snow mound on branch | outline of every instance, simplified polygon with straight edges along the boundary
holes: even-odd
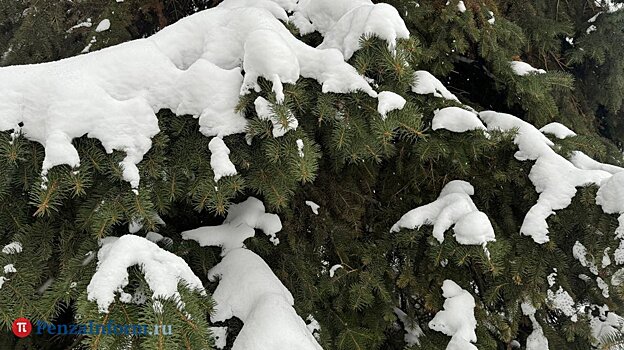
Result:
[[[192,290],[196,290],[205,294],[201,280],[195,275],[184,260],[180,257],[161,248],[156,244],[142,237],[133,235],[126,235],[119,237],[108,237],[103,239],[101,248],[98,252],[98,267],[87,288],[88,300],[97,302],[100,312],[107,313],[109,305],[115,301],[115,293],[124,294],[123,288],[129,283],[127,269],[132,266],[138,265],[143,273],[146,281],[153,292],[152,298],[167,298],[179,296],[177,289],[178,283],[183,282]]]
[[[200,131],[207,136],[223,136],[244,132],[247,123],[243,115],[235,111],[240,94],[257,88],[256,79],[261,76],[271,81],[278,101],[283,98],[283,83],[294,83],[300,76],[317,80],[322,86],[322,92],[348,93],[360,90],[374,97],[378,96],[354,67],[346,63],[340,51],[333,49],[324,50],[313,48],[295,38],[278,18],[285,19],[285,14],[267,1],[251,2],[228,0],[218,7],[199,12],[165,28],[151,37],[128,42],[92,53],[48,63],[0,68],[0,115],[0,131],[13,130],[23,123],[22,131],[28,139],[41,143],[45,148],[42,175],[55,165],[66,164],[76,168],[81,162],[71,140],[84,135],[99,139],[107,152],[122,151],[127,155],[121,163],[124,179],[137,188],[140,181],[137,165],[151,146],[151,138],[160,131],[155,113],[161,109],[168,108],[178,115],[189,114],[199,118]],[[401,19],[385,4],[380,11],[372,11],[369,19],[378,25],[363,25],[365,29],[388,39],[392,38],[385,25]],[[294,2],[284,0],[274,2],[292,8]],[[364,21],[359,17],[370,14],[358,12],[354,23]],[[340,8],[339,4],[328,6],[328,10]],[[393,16],[387,20],[380,18],[387,15]]]
[[[311,208],[312,212],[316,215],[318,215],[318,210],[320,207],[319,205],[312,201],[307,200],[306,199],[305,204]]]
[[[379,93],[378,98],[378,105],[377,109],[383,120],[385,120],[388,112],[395,110],[400,110],[404,108],[406,101],[403,97],[393,92],[388,91],[384,91]]]
[[[274,244],[278,244],[279,240],[275,235],[283,228],[278,215],[266,213],[264,204],[258,199],[250,196],[247,200],[241,203],[231,205],[228,210],[228,214],[223,224],[216,226],[207,226],[188,231],[182,232],[182,238],[186,240],[195,240],[202,246],[219,246],[223,248],[222,255],[226,255],[232,249],[244,247],[244,241],[248,238],[255,236],[255,228],[262,230],[270,239]]]
[[[212,227],[204,227],[182,233],[182,238],[196,240],[202,246],[222,246],[224,259],[209,271],[208,276],[211,281],[220,281],[212,296],[217,304],[211,318],[212,322],[221,322],[237,316],[244,324],[233,345],[232,350],[322,350],[305,323],[296,313],[293,307],[294,301],[292,295],[271,270],[261,257],[243,247],[243,242],[246,238],[254,236],[254,228],[259,228],[276,241],[275,233],[281,230],[281,221],[277,215],[265,213],[264,203],[250,196],[245,202],[231,206],[224,224]]]
[[[376,4],[369,0],[301,0],[291,19],[302,35],[317,31],[323,35],[324,39],[318,48],[323,49],[335,48],[341,51],[347,61],[360,47],[360,38],[364,35],[372,34],[386,41],[390,51],[394,51],[397,39],[405,39],[409,37],[409,31],[395,8],[390,5],[382,3]]]
[[[455,101],[459,103],[459,101],[456,96],[449,92],[447,88],[436,78],[432,74],[427,71],[420,70],[415,72],[414,76],[414,80],[411,85],[412,91],[417,94],[432,94],[436,97],[445,98],[445,99]]]
[[[438,312],[428,324],[429,328],[447,335],[451,336],[451,340],[447,346],[446,350],[477,350],[477,347],[472,344],[478,340],[475,331],[477,323],[474,314],[475,302],[473,297],[470,293],[463,289],[451,280],[445,280],[442,285],[443,295],[446,300],[443,306],[444,310]]]
[[[509,63],[514,73],[519,76],[524,76],[534,74],[542,74],[546,73],[546,71],[542,69],[538,69],[533,67],[529,64],[525,62],[519,61],[511,61]]]
[[[601,186],[596,195],[596,203],[601,206],[604,212],[610,214],[620,214],[618,218],[619,225],[616,231],[616,237],[624,241],[624,172],[618,172],[605,182],[603,186]]]
[[[454,236],[458,243],[466,245],[484,245],[488,242],[495,241],[494,230],[486,214],[478,210],[470,197],[474,194],[474,188],[467,181],[455,180],[448,183],[442,190],[437,200],[431,203],[412,210],[402,216],[400,220],[393,225],[390,232],[398,232],[401,228],[417,229],[424,225],[433,225],[433,235],[441,244],[444,240],[444,233],[454,224]]]
[[[22,252],[23,248],[22,244],[20,242],[14,241],[4,246],[2,250],[2,253],[9,255],[16,254],[18,254]]]
[[[571,202],[576,193],[576,187],[585,186],[593,184],[599,185],[612,175],[608,172],[600,170],[588,170],[576,168],[572,163],[556,153],[552,148],[554,144],[536,128],[532,125],[512,115],[490,111],[485,111],[478,114],[487,125],[488,130],[517,131],[514,141],[519,150],[515,154],[515,158],[521,161],[534,160],[535,162],[529,174],[529,178],[540,195],[537,202],[526,215],[520,230],[522,234],[532,237],[535,242],[542,244],[549,241],[547,218],[557,210],[566,208]]]
[[[569,137],[577,136],[577,134],[564,125],[560,123],[556,122],[552,122],[539,129],[542,133],[547,134],[551,134],[559,139],[563,139]]]
[[[436,110],[434,113],[434,117],[432,121],[432,130],[444,129],[459,133],[471,130],[487,130],[487,129],[475,113],[458,107],[447,107],[440,110]]]
[[[209,271],[209,279],[214,282],[218,277],[219,283],[213,295],[216,305],[214,312],[211,316],[212,322],[221,322],[233,317],[239,318],[244,324],[233,345],[232,350],[322,350],[305,323],[296,313],[293,307],[294,300],[291,294],[273,273],[270,268],[258,255],[244,248],[238,248],[227,253],[221,262]]]
[[[536,310],[534,306],[530,302],[526,301],[521,304],[521,308],[524,315],[528,316],[532,323],[533,329],[532,333],[528,336],[526,346],[526,350],[548,350],[548,339],[544,336],[543,330],[541,326],[538,322],[535,316]]]
[[[601,163],[591,158],[584,153],[580,151],[574,151],[571,156],[569,160],[577,167],[581,169],[590,170],[601,170],[613,174],[624,171],[624,168],[619,167],[614,165]]]
[[[222,139],[218,137],[214,137],[209,144],[209,148],[211,152],[211,158],[210,163],[215,175],[214,179],[216,183],[221,177],[228,176],[236,175],[237,171],[234,165],[229,158],[230,151]]]

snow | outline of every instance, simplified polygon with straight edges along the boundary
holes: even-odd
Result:
[[[465,5],[463,1],[461,0],[460,0],[457,5],[457,8],[459,12],[463,13],[467,10]]]
[[[14,266],[14,264],[8,264],[3,267],[3,270],[5,274],[12,273],[16,273],[17,271]]]
[[[432,129],[434,130],[445,129],[450,131],[459,133],[471,130],[487,130],[487,129],[475,113],[458,107],[447,107],[440,110],[435,110],[432,122]]]
[[[3,276],[0,276],[0,289],[1,289],[3,285],[8,279]]]
[[[410,320],[408,316],[405,312],[400,309],[395,307],[394,312],[403,325],[405,332],[404,336],[404,340],[407,346],[410,347],[421,344],[419,338],[424,335],[424,333],[418,324],[414,321]]]
[[[597,277],[596,280],[598,288],[601,290],[603,297],[608,298],[609,298],[609,287],[607,283],[600,277]]]
[[[247,123],[243,115],[235,110],[240,94],[254,88],[256,77],[265,77],[271,81],[279,103],[282,84],[296,81],[299,76],[315,79],[321,84],[323,92],[346,93],[362,91],[373,97],[378,95],[348,62],[339,50],[313,48],[295,38],[280,21],[287,19],[286,11],[268,10],[267,1],[245,1],[243,6],[227,8],[234,0],[227,0],[218,7],[199,12],[165,28],[152,36],[59,61],[26,66],[12,66],[0,68],[0,80],[5,82],[0,88],[0,131],[15,130],[21,121],[24,136],[43,145],[45,149],[42,175],[55,165],[66,164],[75,168],[81,162],[71,140],[84,135],[98,139],[109,153],[118,150],[127,153],[122,162],[123,178],[136,188],[140,181],[137,165],[151,146],[151,138],[159,132],[156,111],[167,108],[177,114],[198,117],[201,132],[207,136],[224,136],[244,132]],[[368,5],[361,10],[345,15],[357,26],[352,28],[336,18],[336,27],[325,32],[335,39],[345,30],[363,30],[389,40],[407,36],[407,30],[393,8],[386,4]],[[314,6],[328,5],[322,9],[333,17],[340,5],[326,1],[310,2],[306,16],[317,16]],[[347,42],[358,42],[359,34],[354,32],[353,38]],[[275,3],[293,6],[293,1],[281,1]],[[301,3],[297,6],[302,12],[305,4]],[[330,47],[329,40],[323,47]]]
[[[109,19],[104,19],[98,24],[95,30],[97,32],[102,32],[110,29],[111,24]]]
[[[83,22],[80,22],[77,24],[68,29],[67,32],[71,32],[75,29],[82,28],[82,27],[89,28],[94,24],[91,22],[91,18],[87,18],[87,20]]]
[[[443,295],[446,300],[443,306],[444,310],[439,311],[429,323],[428,325],[430,329],[443,333],[451,337],[451,340],[447,346],[446,350],[478,350],[472,343],[477,342],[477,337],[475,331],[477,323],[474,315],[475,301],[471,294],[459,286],[452,280],[445,280],[442,285]]]
[[[255,233],[254,228],[261,229],[270,239],[274,244],[278,244],[279,240],[275,235],[283,228],[278,215],[266,213],[264,205],[261,201],[253,197],[249,197],[246,201],[236,204],[231,205],[228,210],[228,214],[223,224],[216,226],[210,226],[202,227],[181,233],[184,240],[194,240],[198,242],[200,246],[219,246],[223,248],[222,255],[226,254],[231,250],[238,248],[244,247],[244,241],[248,238],[254,237]]]
[[[516,75],[523,76],[534,74],[542,74],[546,73],[546,71],[542,69],[538,69],[533,67],[529,64],[525,62],[519,61],[511,61],[509,63],[513,71]]]
[[[624,8],[624,4],[620,3],[616,3],[612,0],[595,0],[595,5],[600,6],[605,5],[607,12],[611,13],[620,10]]]
[[[310,321],[309,322],[306,327],[307,327],[310,333],[313,334],[316,340],[319,340],[320,336],[319,335],[321,328],[320,324],[319,323],[314,317],[314,316],[310,314],[306,319],[306,321]]]
[[[414,80],[411,85],[412,92],[419,94],[432,94],[436,97],[443,98],[454,101],[460,103],[456,96],[449,92],[443,84],[436,78],[432,74],[427,71],[420,70],[415,72],[414,76]]]
[[[484,245],[488,242],[495,241],[494,230],[486,214],[478,210],[470,197],[474,194],[474,188],[467,181],[455,180],[448,183],[442,190],[436,201],[412,210],[402,216],[400,220],[393,225],[390,232],[398,232],[401,228],[417,229],[424,225],[434,225],[433,235],[441,244],[444,240],[444,233],[452,226],[458,243],[466,245]]]
[[[143,273],[146,281],[153,292],[152,299],[167,298],[179,296],[177,289],[179,283],[185,283],[189,289],[205,294],[201,280],[193,273],[185,261],[180,257],[161,248],[154,243],[142,237],[131,235],[126,235],[119,237],[108,237],[102,240],[102,244],[98,252],[98,263],[96,271],[87,287],[88,300],[97,302],[99,311],[107,314],[109,305],[114,302],[116,292],[123,293],[123,289],[128,283],[128,273],[127,269],[131,266],[138,265]]]
[[[409,37],[409,31],[395,8],[390,5],[382,3],[376,4],[369,0],[300,0],[291,19],[292,23],[298,28],[301,34],[305,34],[317,31],[324,36],[324,40],[317,48],[322,49],[338,49],[343,55],[346,61],[360,48],[360,38],[364,35],[373,34],[388,43],[388,50],[394,51],[397,39],[405,39]]]
[[[560,123],[556,122],[551,122],[538,130],[545,134],[550,134],[554,135],[557,139],[563,139],[567,137],[572,137],[577,136],[577,134],[564,125]]]
[[[317,215],[318,215],[318,210],[320,207],[319,205],[311,201],[307,200],[306,202],[305,200],[305,204],[310,207],[314,214]]]
[[[598,271],[597,267],[594,262],[587,259],[588,253],[586,248],[583,244],[578,241],[576,241],[574,245],[572,250],[573,256],[583,267],[588,267],[590,271],[595,275],[598,275]]]
[[[8,244],[3,247],[2,252],[2,253],[10,255],[13,254],[17,254],[21,253],[23,248],[21,243],[16,241]]]
[[[521,304],[521,308],[524,315],[528,316],[532,323],[533,329],[532,333],[528,336],[526,346],[526,350],[548,350],[548,340],[545,336],[542,328],[535,317],[536,309],[529,301],[526,301]]]
[[[495,22],[495,20],[494,13],[492,11],[488,11],[488,13],[490,16],[489,20],[488,18],[488,23],[492,24],[492,26]]]
[[[600,205],[605,213],[610,214],[620,214],[618,218],[619,225],[616,231],[616,236],[624,241],[624,200],[621,199],[624,198],[624,172],[617,172],[602,185],[597,192],[596,197],[596,204]]]
[[[227,333],[228,327],[209,327],[213,337],[215,341],[215,347],[218,349],[223,349],[226,347],[227,343]]]
[[[296,143],[299,157],[302,158],[305,156],[304,151],[304,144],[303,140],[297,138]]]
[[[485,111],[478,114],[486,124],[489,131],[497,130],[509,132],[516,130],[517,132],[513,142],[518,146],[518,150],[515,154],[515,158],[521,161],[536,160],[529,174],[529,178],[540,195],[537,202],[526,215],[520,231],[524,235],[531,236],[535,242],[542,244],[549,241],[547,218],[557,210],[563,209],[570,205],[573,197],[576,193],[576,187],[585,186],[593,184],[599,185],[611,176],[607,171],[580,169],[557,153],[551,148],[554,144],[536,128],[530,124],[512,115],[490,111]]]
[[[588,156],[584,153],[580,151],[573,151],[569,160],[573,164],[578,168],[588,170],[601,170],[613,174],[624,171],[624,168],[608,164],[601,163],[596,161]]]
[[[406,101],[403,97],[393,92],[387,91],[383,91],[378,94],[378,105],[377,109],[383,120],[385,120],[388,112],[395,110],[400,110],[404,108]]]
[[[212,168],[215,175],[214,178],[215,182],[218,182],[221,177],[228,176],[232,176],[238,174],[234,164],[230,161],[229,157],[230,151],[221,138],[217,137],[213,137],[209,144],[209,148],[211,152],[211,156],[210,163]]]
[[[337,265],[334,265],[330,268],[329,273],[330,278],[333,278],[335,274],[338,269],[342,268],[344,267],[340,264],[335,264]]]
[[[599,12],[593,16],[589,19],[588,18],[587,23],[594,23],[596,20],[603,12]]]
[[[258,97],[254,102],[256,112],[258,116],[261,120],[269,120],[272,122],[273,126],[272,134],[275,139],[284,135],[291,130],[296,130],[298,126],[298,121],[290,111],[287,119],[288,124],[284,125],[281,120],[274,112],[270,102],[262,97]]]
[[[604,268],[610,265],[611,265],[611,260],[608,253],[609,253],[610,248],[608,246],[604,251],[602,260],[601,262],[602,268]]]
[[[264,203],[250,196],[246,201],[230,207],[225,221],[221,226],[204,227],[182,233],[182,238],[196,240],[202,246],[222,246],[222,261],[209,271],[208,278],[212,281],[219,280],[218,285],[212,296],[217,305],[211,317],[211,322],[222,322],[234,317],[239,318],[244,324],[233,345],[232,350],[322,350],[303,320],[297,315],[293,307],[294,300],[291,294],[274,274],[262,258],[244,247],[243,240],[254,235],[254,228],[262,229],[276,243],[275,233],[281,230],[281,221],[277,215],[265,213]]]
[[[574,301],[567,291],[565,291],[561,286],[554,292],[550,289],[547,290],[547,302],[551,308],[561,311],[566,316],[570,317],[573,322],[577,322],[576,311],[574,308]]]
[[[232,350],[289,350],[293,349],[308,350],[318,350],[322,349],[308,329],[306,324],[296,313],[292,306],[294,302],[292,295],[272,272],[270,268],[258,255],[244,248],[238,248],[230,251],[226,254],[221,262],[209,271],[209,280],[214,281],[219,277],[219,283],[212,296],[216,303],[215,309],[211,317],[212,322],[221,322],[233,317],[239,318],[244,324],[233,345]]]
[[[597,30],[597,27],[593,24],[589,26],[586,30],[586,34],[588,34],[592,33],[592,32]]]
[[[624,323],[624,319],[615,313],[610,311],[607,305],[601,306],[603,307],[597,306],[597,315],[592,315],[590,322],[591,334],[596,340],[595,345],[602,345],[602,339],[604,337],[620,331]]]

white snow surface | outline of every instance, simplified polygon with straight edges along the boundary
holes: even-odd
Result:
[[[342,264],[338,264],[334,265],[330,268],[329,273],[330,278],[333,278],[337,270],[341,268],[344,268]]]
[[[128,273],[127,269],[131,266],[138,265],[143,273],[146,281],[153,292],[152,298],[161,298],[180,297],[177,288],[179,282],[183,282],[192,290],[196,290],[205,295],[205,292],[201,280],[196,276],[182,258],[161,248],[156,244],[142,237],[129,234],[119,237],[108,237],[102,240],[102,244],[98,252],[98,263],[96,271],[87,287],[88,300],[97,302],[100,313],[107,313],[109,305],[114,302],[116,293],[124,293],[123,289],[128,283]]]
[[[454,101],[460,103],[456,96],[449,92],[447,88],[436,78],[432,74],[427,71],[420,70],[415,72],[414,76],[414,80],[411,85],[412,92],[419,94],[432,94],[436,97],[443,98]]]
[[[532,323],[533,329],[532,333],[528,336],[526,346],[526,350],[548,350],[548,340],[545,336],[542,328],[535,317],[536,309],[529,301],[526,301],[521,304],[521,307],[523,314],[529,317]]]
[[[10,255],[13,254],[18,254],[22,252],[22,245],[20,242],[14,241],[4,246],[2,250],[2,253]]]
[[[495,241],[494,230],[486,214],[478,210],[471,198],[474,193],[474,189],[470,183],[459,180],[453,180],[444,187],[436,201],[414,209],[403,215],[400,220],[393,225],[390,232],[398,232],[401,228],[417,229],[424,225],[433,225],[433,235],[441,244],[444,240],[444,233],[453,225],[454,235],[458,243],[466,245],[484,245],[488,242]]]
[[[222,139],[218,137],[213,137],[209,144],[209,148],[211,152],[211,156],[210,163],[215,175],[214,178],[215,182],[218,182],[221,177],[228,176],[236,175],[237,171],[234,164],[230,161],[229,157],[230,151]]]
[[[432,122],[432,130],[444,129],[459,133],[471,130],[487,130],[487,129],[475,113],[458,107],[447,107],[439,110],[435,110]]]
[[[3,267],[3,270],[5,274],[11,273],[13,273],[17,272],[17,271],[14,266],[14,264],[8,264]]]
[[[316,215],[318,215],[318,210],[320,207],[320,206],[312,201],[307,200],[306,202],[305,200],[305,204],[311,208],[312,212]]]
[[[55,165],[66,164],[74,167],[80,165],[80,158],[71,140],[84,135],[100,140],[107,152],[119,149],[127,154],[121,163],[124,179],[137,188],[140,181],[137,165],[151,146],[151,138],[159,132],[155,111],[168,108],[178,115],[189,114],[199,118],[200,131],[207,136],[224,136],[245,131],[246,118],[234,111],[240,94],[257,87],[256,78],[263,77],[273,82],[273,88],[279,103],[283,83],[294,83],[299,76],[315,79],[321,84],[323,92],[347,93],[360,90],[375,98],[377,94],[354,68],[345,62],[340,50],[313,48],[296,39],[279,20],[288,20],[285,8],[294,9],[294,1],[253,1],[227,0],[217,7],[199,12],[165,28],[151,37],[125,43],[95,52],[58,61],[26,66],[0,67],[0,115],[0,130],[15,130],[23,122],[22,130],[28,139],[41,143],[45,148],[42,175]],[[316,0],[298,3],[296,14],[312,20],[316,29],[322,27],[317,18],[332,18],[332,28],[319,30],[327,36],[322,48],[334,48],[338,40],[345,39],[344,52],[356,50],[360,35],[364,33],[376,34],[394,44],[394,39],[408,36],[408,32],[395,9],[388,5],[355,0]]]
[[[181,233],[184,240],[194,240],[198,242],[200,246],[218,246],[222,247],[222,255],[226,255],[231,250],[238,248],[244,247],[244,241],[248,238],[255,236],[255,228],[262,230],[270,239],[275,244],[280,243],[275,234],[283,228],[279,217],[275,214],[266,213],[264,205],[261,201],[253,197],[249,197],[246,201],[236,204],[231,205],[228,210],[228,214],[223,224],[216,226],[210,226],[202,227]]]
[[[273,273],[268,265],[258,255],[244,248],[237,248],[228,252],[220,263],[209,271],[209,278],[212,282],[219,278],[219,284],[212,296],[216,303],[214,313],[210,316],[213,322],[224,321],[232,317],[238,317],[244,325],[234,342],[232,350],[321,350],[321,348],[303,320],[297,315],[293,307],[294,300],[291,294]]]
[[[464,13],[467,9],[463,1],[461,0],[460,0],[457,5],[457,8],[459,12]]]
[[[451,337],[451,340],[447,346],[446,350],[477,350],[477,347],[472,344],[478,340],[475,331],[477,323],[474,315],[475,301],[472,295],[451,280],[445,280],[442,285],[443,295],[446,300],[443,306],[444,310],[439,311],[429,323],[428,325],[430,329],[443,333]]]
[[[98,24],[95,30],[97,32],[102,32],[110,29],[111,23],[109,19],[104,19]]]
[[[553,143],[537,129],[532,125],[512,115],[490,111],[485,111],[478,114],[486,124],[489,131],[495,130],[506,131],[517,131],[514,141],[519,150],[515,154],[515,158],[521,161],[530,160],[536,160],[529,174],[529,178],[540,195],[537,202],[526,215],[520,231],[524,235],[531,236],[535,242],[542,244],[549,241],[547,218],[557,210],[566,208],[571,202],[576,192],[576,187],[585,186],[593,184],[599,185],[605,180],[611,177],[611,173],[601,170],[595,170],[579,169],[552,149]]]
[[[577,167],[581,169],[590,170],[601,170],[613,174],[624,171],[624,168],[619,167],[614,165],[601,163],[591,158],[584,153],[580,151],[573,151],[569,160]]]
[[[511,61],[509,63],[513,71],[516,75],[523,76],[534,74],[542,74],[546,73],[546,71],[542,69],[538,69],[525,62],[519,61]]]
[[[601,206],[604,212],[610,214],[620,214],[618,218],[619,225],[616,231],[616,237],[624,241],[624,172],[617,172],[600,187],[596,195],[596,203]]]
[[[299,30],[301,34],[305,34],[317,31],[324,36],[324,40],[317,48],[322,49],[338,49],[347,61],[360,47],[360,38],[364,35],[374,35],[386,41],[390,51],[394,51],[397,39],[405,39],[409,37],[409,31],[395,8],[390,5],[383,3],[374,4],[369,0],[300,0],[294,13],[290,19]]]
[[[400,110],[404,108],[406,101],[403,97],[393,92],[387,91],[383,91],[378,94],[378,105],[377,109],[383,120],[385,120],[388,112],[395,110]]]
[[[563,139],[569,137],[577,136],[577,134],[566,126],[560,123],[556,122],[551,122],[538,130],[545,134],[550,134],[554,135],[557,139]]]
[[[399,308],[395,307],[394,312],[403,325],[405,332],[404,336],[404,340],[407,346],[410,347],[421,344],[419,338],[424,335],[424,333],[419,325],[414,321],[410,320],[407,314]]]
[[[223,349],[226,347],[227,343],[227,333],[228,327],[210,327],[210,330],[215,340],[215,347],[218,349]]]

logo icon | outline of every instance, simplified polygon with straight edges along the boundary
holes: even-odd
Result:
[[[13,322],[12,326],[12,330],[15,335],[20,338],[24,338],[30,334],[32,330],[32,326],[31,322],[27,319],[22,317],[23,318],[18,318]]]

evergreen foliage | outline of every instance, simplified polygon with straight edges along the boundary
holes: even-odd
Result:
[[[624,316],[624,285],[610,285],[611,298],[605,298],[594,281],[581,278],[591,273],[572,256],[574,243],[581,242],[599,266],[604,250],[616,251],[619,242],[612,237],[619,222],[595,204],[596,187],[580,188],[571,205],[548,219],[551,241],[542,245],[519,233],[524,216],[539,197],[528,176],[532,163],[516,161],[512,133],[431,131],[434,110],[459,103],[410,91],[415,70],[427,70],[442,80],[461,101],[480,111],[488,109],[511,113],[539,127],[558,120],[577,132],[579,136],[554,141],[557,152],[566,157],[578,149],[598,161],[622,166],[624,134],[624,11],[609,12],[592,1],[552,1],[464,0],[467,12],[457,11],[457,1],[389,0],[399,11],[411,31],[411,39],[399,41],[394,55],[380,39],[366,36],[349,62],[362,74],[374,80],[376,91],[393,91],[408,100],[404,108],[380,118],[376,100],[363,93],[343,94],[323,93],[317,81],[302,78],[295,84],[285,85],[285,102],[277,105],[270,82],[261,80],[261,91],[242,96],[238,107],[250,121],[246,134],[225,137],[239,174],[222,178],[217,186],[210,163],[209,139],[200,133],[195,119],[165,111],[159,113],[160,132],[153,140],[153,146],[140,164],[141,184],[137,196],[122,178],[121,153],[107,154],[97,140],[82,137],[73,141],[81,157],[80,167],[56,166],[43,179],[40,174],[44,148],[18,134],[0,132],[0,247],[15,240],[25,244],[20,255],[0,254],[0,266],[14,263],[18,270],[0,289],[0,349],[202,349],[214,346],[209,326],[229,327],[228,350],[241,326],[237,319],[212,326],[207,317],[214,306],[211,299],[179,286],[187,315],[179,310],[177,300],[159,300],[165,312],[159,313],[149,296],[143,304],[114,302],[108,314],[101,314],[85,293],[94,270],[99,238],[127,234],[129,224],[141,222],[141,236],[153,230],[171,239],[158,244],[185,260],[210,292],[216,285],[206,279],[208,270],[220,261],[220,249],[201,247],[180,237],[182,231],[222,222],[230,205],[255,195],[282,218],[281,244],[274,246],[263,236],[246,240],[248,248],[261,255],[294,296],[296,310],[304,319],[311,314],[320,324],[319,341],[324,349],[405,349],[403,326],[393,310],[398,306],[425,331],[418,344],[408,349],[445,350],[449,337],[425,327],[445,302],[439,287],[450,278],[476,297],[477,347],[482,350],[511,349],[514,341],[524,344],[534,328],[519,306],[528,299],[538,308],[536,316],[552,349],[597,349],[589,324],[590,311],[576,321],[547,305],[548,275],[557,270],[557,281],[579,304],[608,305],[610,310]],[[78,55],[95,36],[91,51],[148,35],[186,15],[217,3],[192,0],[60,1],[0,1],[0,65],[38,63]],[[432,237],[430,227],[389,233],[390,227],[407,211],[435,200],[445,184],[454,179],[469,181],[475,188],[474,202],[491,220],[497,239],[488,245],[489,257],[481,246],[460,245],[449,235],[441,244]],[[86,336],[13,338],[10,324],[19,316],[50,322],[91,320],[173,325],[173,336],[136,337]],[[265,97],[284,126],[293,113],[300,127],[274,139],[271,122],[258,117],[253,104],[258,96]],[[547,70],[546,74],[517,76],[508,63],[518,59]],[[128,291],[150,294],[139,268],[131,268]],[[620,333],[602,339],[602,349],[615,349],[624,342]],[[599,274],[606,282],[622,268],[615,263],[599,268]],[[96,34],[95,27],[104,18],[111,19],[111,30]],[[317,33],[300,37],[313,47],[321,42]],[[313,214],[305,200],[320,204],[319,215]],[[69,28],[91,17],[92,27]],[[337,263],[343,266],[331,277],[327,271]],[[297,140],[303,140],[303,157],[298,153]]]

